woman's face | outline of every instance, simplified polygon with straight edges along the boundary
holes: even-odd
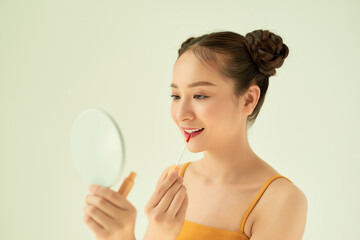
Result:
[[[187,147],[190,152],[201,152],[207,150],[218,148],[234,140],[234,137],[238,137],[242,127],[241,123],[246,117],[241,112],[241,103],[239,107],[235,106],[232,86],[229,79],[225,82],[226,78],[220,74],[217,70],[205,67],[195,56],[191,51],[185,51],[175,63],[173,69],[173,78],[171,86],[172,101],[171,104],[171,117],[179,128],[182,135],[186,138],[183,127],[188,128],[204,128],[203,132],[191,139]],[[197,84],[197,82],[208,82],[208,84]]]

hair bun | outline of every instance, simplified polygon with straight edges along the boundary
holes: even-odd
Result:
[[[256,64],[260,72],[265,75],[269,77],[275,75],[276,71],[275,68],[281,67],[283,63],[289,52],[287,45],[283,43],[282,38],[279,36],[266,30],[256,30],[245,35],[245,44],[253,60]]]

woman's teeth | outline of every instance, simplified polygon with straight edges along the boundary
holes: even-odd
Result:
[[[203,128],[198,128],[200,129],[190,130],[184,130],[188,133],[191,133],[205,129]]]

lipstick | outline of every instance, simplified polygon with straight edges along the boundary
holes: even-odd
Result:
[[[178,170],[179,172],[179,176],[180,174],[180,168],[178,166],[180,162],[180,160],[182,156],[187,145],[188,144],[191,137],[191,134],[188,135],[188,136],[185,144],[183,150],[182,150],[180,155],[175,165],[172,165],[169,170],[167,174],[167,176],[171,176],[169,175],[173,173],[171,172]]]

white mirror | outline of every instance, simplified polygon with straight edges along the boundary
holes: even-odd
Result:
[[[122,175],[125,159],[125,151],[124,142],[120,131],[116,123],[110,115],[101,110],[93,108],[85,110],[78,115],[72,127],[70,141],[72,158],[76,169],[79,174],[88,185],[93,184],[97,184],[106,187],[112,187],[119,181]]]

